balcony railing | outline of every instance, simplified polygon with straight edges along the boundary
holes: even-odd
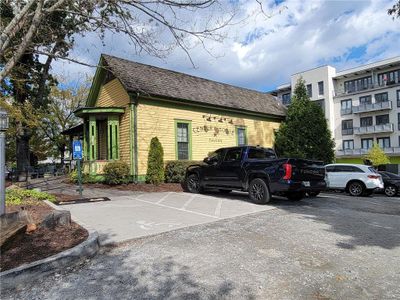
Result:
[[[385,102],[373,103],[367,103],[361,104],[358,106],[353,106],[353,108],[352,109],[354,114],[368,112],[383,110],[388,110],[392,109],[392,101],[383,101]]]
[[[388,123],[386,124],[377,125],[362,127],[358,127],[354,128],[354,134],[357,135],[367,134],[380,133],[392,132],[394,131],[394,127],[393,123]]]
[[[359,156],[367,154],[370,149],[342,149],[336,151],[336,156]],[[383,148],[384,152],[387,154],[400,154],[400,147],[389,147],[387,148]]]
[[[352,114],[352,108],[344,108],[346,109],[341,109],[341,115],[345,115]]]
[[[348,128],[350,129],[342,129],[342,135],[353,135],[353,128]]]
[[[398,82],[392,81],[394,82],[388,82],[385,84],[377,84],[379,83],[371,84],[367,85],[362,88],[355,90],[357,89],[351,90],[347,90],[347,91],[342,88],[339,88],[334,91],[334,97],[338,97],[342,96],[349,95],[357,93],[361,93],[369,90],[380,89],[382,88],[395,86],[400,85],[400,81]]]

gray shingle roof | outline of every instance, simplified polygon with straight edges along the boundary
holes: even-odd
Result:
[[[120,80],[128,92],[139,92],[155,96],[164,96],[177,99],[193,101],[203,104],[213,105],[254,112],[280,117],[286,116],[286,108],[271,95],[253,90],[238,87],[201,78],[178,72],[139,63],[123,59],[108,55],[101,54],[111,72]]]

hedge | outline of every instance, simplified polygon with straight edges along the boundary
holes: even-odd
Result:
[[[128,183],[130,179],[130,171],[129,167],[127,163],[122,161],[113,161],[106,164],[103,169],[104,174],[105,178],[104,183],[112,185]]]
[[[185,176],[186,168],[191,165],[196,164],[200,164],[201,162],[200,161],[180,160],[176,160],[174,161],[168,161],[165,166],[165,182],[170,183],[179,183],[183,182]]]

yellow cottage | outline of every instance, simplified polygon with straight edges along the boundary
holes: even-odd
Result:
[[[274,132],[285,115],[286,109],[270,95],[252,90],[237,87],[181,73],[102,54],[85,107],[79,109],[74,113],[83,120],[82,130],[84,154],[83,160],[84,171],[93,175],[101,175],[103,166],[110,160],[122,160],[129,164],[132,177],[138,181],[143,181],[146,173],[148,152],[151,138],[157,136],[164,148],[164,160],[201,160],[210,152],[222,147],[247,144],[268,147],[273,146]]]

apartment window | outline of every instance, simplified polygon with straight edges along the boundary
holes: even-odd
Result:
[[[283,94],[282,97],[282,104],[285,105],[289,105],[291,101],[291,94],[289,93],[285,93],[287,94]]]
[[[238,146],[242,146],[247,144],[246,133],[246,128],[242,127],[238,127],[236,128],[237,134],[237,142]]]
[[[373,139],[372,138],[368,138],[366,139],[361,139],[361,145],[362,149],[368,149],[372,148],[373,143]]]
[[[365,104],[370,104],[372,103],[372,99],[371,95],[369,95],[365,96],[359,97],[360,105]]]
[[[389,85],[393,84],[400,83],[400,70],[393,70],[395,71],[391,71],[383,73],[378,74],[378,81],[379,85]]]
[[[400,107],[400,90],[398,90],[396,91],[397,97],[397,107]]]
[[[377,103],[384,102],[388,101],[388,93],[386,92],[384,93],[375,94],[375,102]]]
[[[390,122],[389,119],[389,114],[384,114],[386,115],[377,115],[376,118],[376,125],[381,125],[388,124]]]
[[[176,125],[176,137],[177,159],[180,160],[186,160],[190,159],[190,133],[189,129],[190,123],[188,122],[177,122]]]
[[[354,148],[354,140],[343,140],[343,150],[355,149]]]
[[[349,135],[353,134],[353,121],[352,119],[350,120],[343,120],[342,123],[342,135]]]
[[[307,94],[311,99],[312,95],[312,84],[307,84],[306,89],[307,87]]]
[[[372,77],[370,76],[362,78],[353,80],[345,81],[344,84],[345,91],[346,93],[350,93],[367,89],[372,86]]]
[[[324,99],[322,99],[314,101],[317,105],[321,107],[322,111],[325,112],[325,106],[324,101],[325,103]]]
[[[400,113],[398,113],[398,130],[400,130]]]
[[[389,148],[391,147],[390,144],[390,137],[380,137],[382,138],[377,138],[377,142],[379,146],[383,149],[385,148]]]
[[[352,112],[352,99],[345,99],[347,100],[342,100],[341,103],[341,115],[351,114]]]
[[[372,116],[368,117],[364,117],[360,118],[360,127],[365,127],[372,126],[373,124],[373,120]]]
[[[324,83],[325,82],[321,81],[319,82],[318,83],[318,91],[319,95],[324,95]]]

